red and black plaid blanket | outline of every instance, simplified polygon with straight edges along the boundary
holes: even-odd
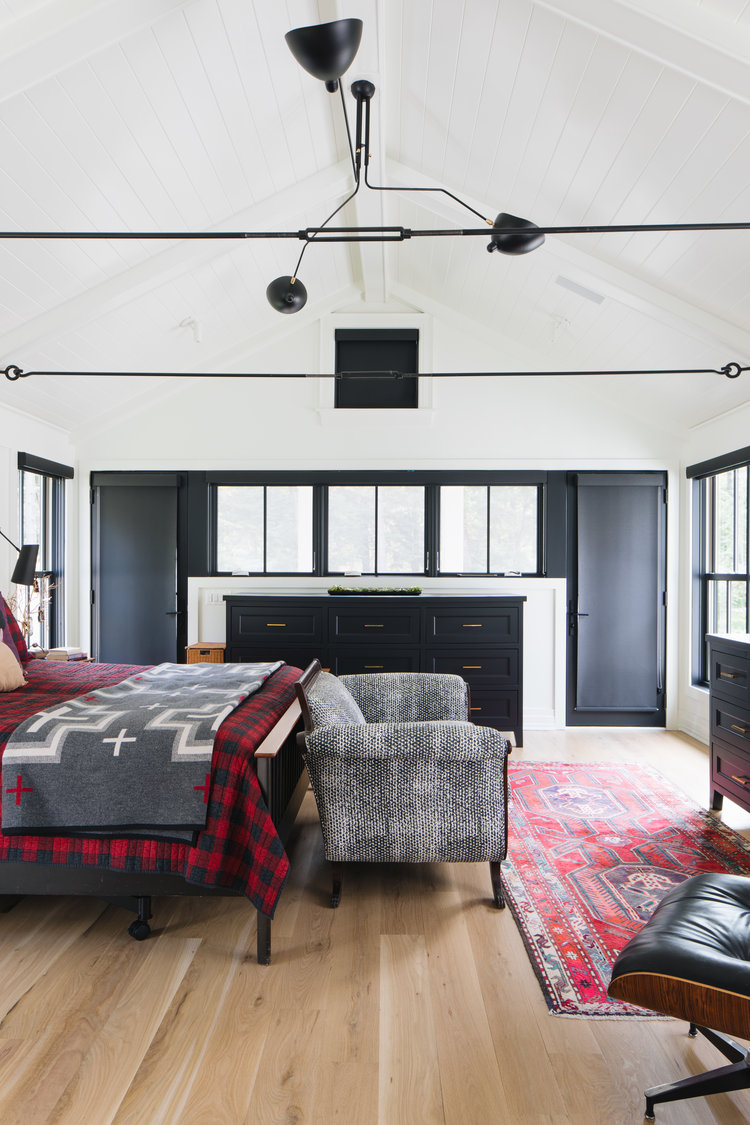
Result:
[[[0,860],[84,867],[91,866],[116,871],[180,874],[190,883],[223,888],[245,895],[257,909],[272,917],[288,872],[289,863],[263,799],[255,770],[253,752],[294,698],[293,684],[300,674],[299,669],[284,665],[267,680],[261,691],[244,701],[220,726],[215,742],[206,829],[200,832],[194,846],[139,839],[93,839],[71,836],[0,836]],[[96,688],[112,685],[140,671],[136,666],[31,660],[23,666],[29,682],[26,687],[0,696],[0,755],[13,728],[36,712]]]

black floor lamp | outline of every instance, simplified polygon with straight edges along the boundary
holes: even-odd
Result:
[[[37,557],[39,548],[37,544],[24,544],[20,548],[0,530],[0,535],[17,551],[19,556],[11,576],[11,581],[17,585],[34,586]]]

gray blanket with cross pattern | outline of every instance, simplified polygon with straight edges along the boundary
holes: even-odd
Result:
[[[256,664],[160,664],[110,687],[99,689],[40,712],[20,724],[9,738],[2,760],[2,834],[75,834],[143,836],[190,842],[206,822],[214,737],[223,719],[262,684],[283,662]]]

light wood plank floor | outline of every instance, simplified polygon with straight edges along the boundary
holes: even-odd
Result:
[[[28,898],[0,918],[0,1121],[3,1125],[82,1122],[86,1125],[296,1125],[341,1122],[350,1125],[631,1125],[642,1120],[644,1087],[718,1065],[725,1061],[703,1040],[690,1041],[681,1022],[576,1020],[550,1016],[510,913],[492,908],[486,865],[371,866],[347,870],[341,906],[334,912],[327,905],[329,882],[314,804],[308,792],[290,850],[294,870],[274,920],[272,966],[255,964],[255,919],[246,902],[237,900],[164,900],[156,905],[153,936],[138,944],[125,933],[131,914],[95,901]],[[673,732],[598,730],[529,733],[515,760],[651,761],[698,801],[707,801],[708,771],[706,748]],[[660,1125],[737,1125],[750,1119],[750,1092],[656,1108]],[[726,802],[725,821],[750,837],[750,816]]]

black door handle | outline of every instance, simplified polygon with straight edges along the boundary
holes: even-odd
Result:
[[[170,616],[177,616],[182,614],[182,611],[178,610],[174,611],[166,611],[165,615]]]

